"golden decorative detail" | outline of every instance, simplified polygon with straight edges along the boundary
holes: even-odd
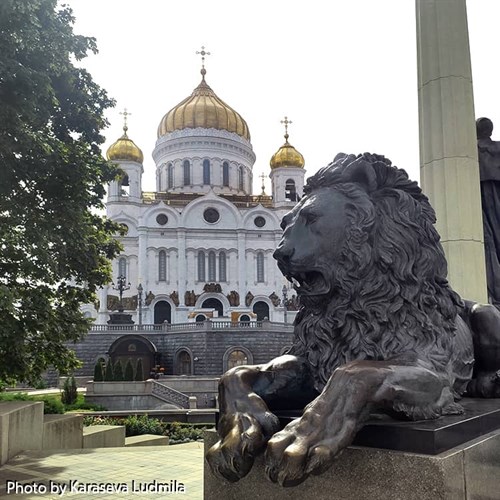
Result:
[[[158,127],[158,137],[161,137],[170,132],[187,128],[211,128],[233,132],[250,141],[250,133],[246,121],[233,109],[217,96],[205,81],[205,70],[203,67],[202,72],[202,80],[190,96],[186,98],[164,115]]]
[[[138,162],[142,164],[144,157],[141,150],[127,135],[127,116],[131,115],[125,107],[124,112],[120,112],[124,117],[123,135],[114,143],[108,148],[106,155],[108,160],[119,161],[121,160]]]
[[[285,142],[273,156],[270,161],[270,165],[271,169],[283,167],[303,168],[305,164],[305,160],[301,153],[296,150],[288,141],[289,136],[288,133],[288,125],[293,122],[286,117],[280,122],[285,125]]]

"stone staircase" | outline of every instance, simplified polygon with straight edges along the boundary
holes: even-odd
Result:
[[[166,436],[145,435],[129,437],[125,437],[125,426],[102,425],[83,427],[83,416],[77,414],[43,415],[43,402],[12,401],[0,402],[0,465],[4,464],[11,458],[25,450],[55,450],[70,449],[145,446],[167,445],[169,441]]]

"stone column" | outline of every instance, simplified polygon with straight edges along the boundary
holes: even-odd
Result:
[[[178,265],[177,274],[178,272],[178,279],[179,307],[185,307],[185,298],[187,275],[186,250],[186,229],[178,229],[177,232]]]
[[[416,0],[418,77],[421,185],[436,212],[438,229],[448,262],[448,275],[451,285],[462,297],[482,302],[487,302],[487,295],[480,191],[473,95],[466,8],[466,0]]]
[[[148,240],[148,236],[147,227],[143,226],[138,226],[138,274],[136,287],[140,283],[143,285],[145,292],[148,287],[148,277],[149,275],[147,250]]]
[[[240,305],[244,305],[245,301],[246,291],[246,241],[245,232],[241,230],[237,231],[238,241],[238,281],[238,292],[240,296]]]

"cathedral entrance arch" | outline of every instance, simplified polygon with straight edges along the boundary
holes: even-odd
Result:
[[[154,324],[162,324],[166,321],[171,324],[171,306],[166,300],[161,300],[155,304],[154,309]]]
[[[149,375],[156,362],[157,348],[153,343],[146,338],[139,335],[125,335],[115,340],[110,347],[109,354],[113,365],[119,360],[124,368],[130,359],[134,372],[134,378],[136,373],[137,364],[140,358],[142,364],[144,377],[149,379]]]
[[[262,301],[257,301],[253,306],[253,311],[257,316],[257,321],[262,321],[267,318],[268,319],[270,319],[270,313],[269,306],[266,302]]]
[[[219,318],[223,316],[223,306],[222,302],[218,299],[214,298],[209,298],[202,302],[202,308],[209,308],[217,310]]]

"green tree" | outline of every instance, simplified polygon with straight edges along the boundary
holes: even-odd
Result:
[[[126,381],[133,381],[134,379],[134,371],[130,357],[127,361],[126,366],[125,364],[124,379]]]
[[[114,374],[113,365],[110,357],[107,362],[104,377],[104,381],[113,381],[114,379]]]
[[[51,365],[64,375],[79,365],[69,343],[78,341],[88,330],[91,320],[82,317],[79,304],[93,302],[96,289],[110,280],[109,260],[119,252],[119,245],[111,236],[120,229],[117,225],[99,215],[106,184],[118,175],[117,167],[103,159],[99,146],[104,140],[100,132],[107,124],[102,112],[114,104],[86,70],[72,64],[96,51],[95,39],[74,35],[72,11],[68,6],[58,7],[56,0],[0,0],[0,336],[0,386],[17,381],[33,382]]]
[[[93,378],[94,382],[102,382],[104,379],[103,366],[101,360],[98,360],[95,365],[94,370],[94,376]]]
[[[114,365],[113,370],[114,375],[113,380],[116,381],[124,381],[124,376],[122,363],[121,362],[119,358]]]
[[[66,377],[65,383],[64,381],[63,391],[61,395],[61,400],[64,405],[70,405],[75,403],[77,399],[77,387],[76,382],[74,376]]]
[[[135,376],[135,381],[144,381],[144,372],[143,367],[142,360],[140,357],[137,362]]]

